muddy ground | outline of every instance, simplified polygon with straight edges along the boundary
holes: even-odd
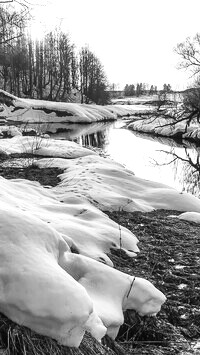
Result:
[[[120,212],[107,212],[110,218],[132,231],[139,239],[140,254],[134,259],[129,258],[120,251],[110,254],[116,268],[132,275],[147,278],[167,296],[167,301],[156,318],[139,316],[134,312],[128,311],[125,315],[125,323],[121,328],[117,340],[113,341],[107,337],[102,341],[105,346],[94,348],[92,354],[124,354],[151,355],[200,354],[200,350],[197,346],[200,333],[200,226],[191,222],[182,221],[168,216],[180,214],[176,211],[157,210],[149,213],[137,212],[132,213]],[[32,167],[30,168],[0,168],[0,175],[6,178],[25,178],[38,181],[42,184],[55,186],[59,181],[57,177],[59,170],[51,168],[45,170]],[[4,320],[0,324],[0,349],[7,347],[6,340],[2,341],[3,328]],[[56,351],[57,354],[72,354],[72,350],[61,350],[60,346]],[[90,355],[92,348],[90,339],[90,345],[85,351]],[[80,351],[74,351],[73,354],[84,354]],[[123,247],[123,235],[121,235],[122,245]],[[26,351],[27,355],[33,353]],[[10,352],[11,355],[16,352]],[[19,350],[16,354],[20,354]]]

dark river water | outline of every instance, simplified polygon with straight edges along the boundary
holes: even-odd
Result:
[[[154,138],[147,135],[136,133],[124,128],[125,121],[120,120],[113,122],[101,122],[90,124],[53,124],[40,126],[41,131],[49,133],[52,138],[72,140],[84,146],[90,146],[101,149],[105,154],[134,172],[136,176],[166,184],[175,188],[181,191],[187,191],[199,197],[200,191],[199,173],[200,169],[199,158],[200,148],[188,143],[180,144],[171,139],[161,138]]]

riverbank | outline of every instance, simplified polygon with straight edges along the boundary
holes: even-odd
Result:
[[[127,124],[127,128],[134,131],[139,132],[147,133],[159,137],[167,137],[172,138],[180,142],[185,141],[194,142],[199,145],[200,143],[200,127],[199,122],[194,119],[191,123],[184,112],[177,111],[175,117],[171,117],[172,114],[165,112],[159,114],[158,112],[154,114],[141,115],[139,119],[134,119],[134,121]],[[181,118],[178,118],[178,114],[179,114]],[[181,117],[181,112],[182,114],[183,117]]]
[[[91,104],[84,104],[61,102],[57,102],[41,100],[22,98],[17,97],[5,91],[0,90],[0,104],[2,104],[0,112],[0,121],[2,118],[2,123],[8,122],[15,123],[38,123],[40,124],[45,123],[49,124],[53,122],[58,123],[70,123],[87,123],[103,121],[115,120],[119,117],[129,116],[134,115],[135,112],[151,112],[155,110],[155,107],[149,104],[148,106],[142,105],[104,105],[106,106]]]
[[[0,173],[7,180],[1,179],[2,204],[6,215],[3,227],[7,248],[3,244],[5,260],[9,259],[11,271],[5,270],[6,279],[10,274],[10,286],[15,285],[15,271],[19,266],[26,270],[29,264],[27,278],[17,271],[18,282],[21,286],[18,294],[12,293],[12,305],[22,301],[26,314],[20,309],[20,318],[13,310],[12,319],[21,324],[21,317],[25,317],[23,323],[39,333],[47,335],[72,348],[62,347],[53,340],[16,325],[2,316],[2,348],[6,348],[11,343],[10,354],[21,354],[23,348],[24,354],[38,355],[45,352],[42,345],[47,344],[47,353],[78,354],[194,354],[199,337],[199,305],[197,295],[199,291],[198,276],[199,270],[198,247],[199,225],[170,218],[169,214],[177,215],[182,211],[193,211],[200,212],[200,201],[193,196],[180,193],[166,185],[139,178],[120,164],[80,146],[73,142],[56,140],[46,136],[25,137],[17,133],[14,138],[3,138],[0,142],[2,162]],[[79,348],[75,350],[73,346],[78,346],[86,329],[97,339],[101,339],[106,332],[115,338],[119,327],[123,322],[123,312],[127,308],[136,310],[140,313],[149,315],[159,312],[156,318],[139,316],[134,310],[125,312],[125,320],[115,341],[106,335],[102,340],[103,346],[86,334]],[[38,302],[32,302],[32,298],[41,300],[41,287],[46,300],[54,293],[51,301],[42,305]],[[148,306],[141,312],[140,303],[134,303],[141,291],[141,285],[145,285],[139,301]],[[12,233],[13,223],[15,227],[16,250],[12,256]],[[69,312],[62,313],[65,308],[65,294],[72,292],[68,300]],[[52,312],[56,320],[49,328],[49,316]],[[38,317],[47,307],[47,312],[42,323]],[[64,334],[55,324],[62,324],[64,318]],[[64,282],[56,283],[64,273]],[[26,293],[20,292],[25,287],[32,292]],[[81,301],[83,306],[77,313],[77,306]],[[95,308],[91,319],[91,301]],[[160,307],[165,301],[165,294],[168,300],[160,311]],[[76,319],[75,327],[70,323]],[[32,318],[38,322],[35,327]],[[2,208],[2,219],[5,214]],[[138,244],[141,251],[138,255]],[[75,315],[70,319],[71,312]],[[46,288],[46,283],[52,286]],[[78,302],[74,303],[76,295]],[[40,288],[38,281],[41,277]],[[148,303],[148,296],[152,301]]]
[[[28,331],[30,342],[25,343],[27,354],[32,354],[30,343],[35,345],[35,354],[39,354],[36,349],[42,347],[45,355],[45,350],[42,344],[51,344],[54,352],[59,350],[61,354],[134,354],[138,355],[147,354],[169,355],[174,354],[198,354],[194,347],[200,335],[199,308],[199,275],[200,271],[198,249],[198,241],[200,230],[199,225],[169,217],[171,214],[176,215],[180,212],[165,210],[157,210],[149,213],[139,212],[107,212],[108,216],[137,235],[139,239],[140,254],[134,259],[130,258],[120,250],[109,255],[114,263],[115,268],[128,274],[146,278],[155,284],[167,297],[167,301],[156,318],[146,317],[142,318],[133,311],[127,311],[124,324],[120,330],[117,340],[113,341],[107,337],[102,341],[111,347],[112,351],[97,343],[86,335],[80,349],[72,349],[59,346],[56,342]],[[42,182],[43,170],[36,167],[32,167],[28,176],[27,169],[15,169],[4,171],[4,178],[27,178]],[[26,331],[9,321],[10,335],[18,329],[19,338],[16,345],[17,349],[16,354],[20,353],[20,341],[27,335]],[[54,168],[50,168],[43,185],[57,185],[57,178]],[[1,345],[5,350],[7,346],[5,333],[1,333]],[[5,330],[5,317],[1,317],[1,329]],[[51,354],[49,346],[47,346],[48,354]]]

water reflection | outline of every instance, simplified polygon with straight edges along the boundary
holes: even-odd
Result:
[[[136,134],[133,132],[126,129],[114,127],[113,126],[104,131],[103,140],[103,144],[96,145],[97,141],[93,139],[93,135],[86,135],[82,137],[82,144],[86,146],[91,145],[97,147],[103,148],[104,152],[116,161],[121,163],[140,177],[151,180],[161,182],[176,188],[180,191],[188,192],[200,198],[200,148],[196,147],[194,143],[185,142],[181,144],[169,138],[159,137],[152,137],[148,135]]]
[[[101,148],[105,154],[109,156],[116,161],[122,164],[135,173],[139,177],[155,181],[161,182],[167,185],[174,187],[180,191],[185,191],[200,197],[200,148],[196,147],[194,143],[184,142],[181,144],[169,138],[159,137],[153,137],[148,135],[135,132],[122,128],[124,124],[123,119],[116,122],[101,122],[90,124],[64,124],[62,123],[45,125],[40,125],[40,133],[49,133],[52,138],[57,139],[65,139],[74,141],[84,146],[88,146]],[[36,129],[35,124],[29,124],[28,128]]]
[[[164,146],[159,150],[160,156],[158,160],[152,157],[153,165],[161,167],[168,166],[173,170],[174,174],[175,186],[178,187],[180,186],[181,191],[190,193],[200,198],[200,147],[193,143],[189,142],[185,140],[182,144],[170,138],[162,137],[157,137],[151,136],[147,134],[143,134],[136,132],[132,132],[136,135],[141,138],[159,142]],[[168,146],[171,148],[166,150],[166,146]],[[181,149],[175,149],[179,147]]]
[[[175,152],[174,148],[169,152],[162,150],[162,152],[166,154],[169,160],[167,164],[173,166],[176,178],[179,182],[182,187],[182,191],[188,192],[200,198],[200,152],[197,146],[196,149],[192,148],[184,147],[185,157],[181,156]],[[164,163],[159,163],[160,167]]]
[[[65,140],[71,140],[76,142],[84,146],[89,146],[96,147],[104,149],[105,144],[106,146],[107,129],[118,126],[120,125],[118,123],[108,122],[95,122],[97,123],[87,124],[61,123],[51,123],[49,124],[45,123],[39,124],[30,123],[24,125],[20,125],[22,131],[28,132],[33,131],[37,132],[38,134],[42,134],[47,133],[52,137],[50,138]]]
[[[79,139],[77,139],[77,142],[84,146],[90,146],[99,148],[104,149],[107,142],[106,140],[107,134],[106,136],[106,131],[98,131],[98,132],[83,136],[79,137]]]

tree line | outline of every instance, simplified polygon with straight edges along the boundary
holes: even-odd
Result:
[[[152,95],[157,94],[161,92],[165,93],[169,93],[172,92],[172,89],[170,84],[167,84],[165,83],[162,90],[158,90],[157,86],[155,85],[149,85],[145,83],[137,83],[136,85],[132,84],[128,85],[127,83],[124,89],[124,95],[127,96],[135,96],[137,97],[143,95]]]
[[[95,54],[87,47],[82,48],[77,54],[75,46],[70,40],[69,35],[57,29],[46,34],[42,40],[33,40],[26,30],[27,16],[26,10],[16,11],[10,7],[5,7],[1,5],[0,8],[0,87],[5,90],[18,96],[57,101],[67,101],[72,100],[73,95],[80,95],[82,103],[94,102],[97,104],[104,104],[108,102],[109,98],[106,91],[107,85],[107,79],[102,64]]]

